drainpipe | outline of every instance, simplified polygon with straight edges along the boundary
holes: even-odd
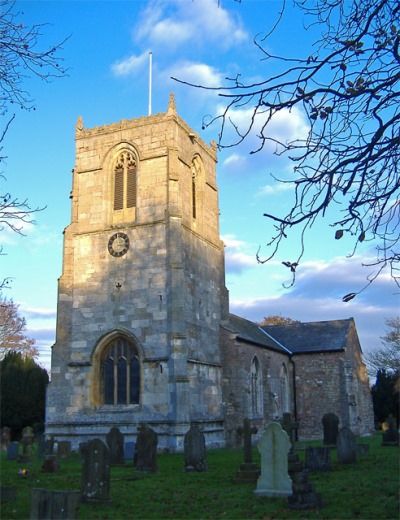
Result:
[[[293,371],[292,369],[293,379],[293,392],[294,412],[294,420],[296,421],[298,420],[297,409],[297,400],[296,379],[296,367],[292,355],[289,358],[289,360],[292,365]],[[298,428],[296,431],[296,441],[298,441]]]

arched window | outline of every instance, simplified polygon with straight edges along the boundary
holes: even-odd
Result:
[[[289,386],[287,369],[285,364],[283,363],[281,368],[280,379],[280,406],[282,414],[290,411],[289,406]]]
[[[136,207],[136,194],[137,172],[137,166],[135,158],[130,151],[122,151],[117,157],[114,168],[114,210],[121,210],[127,208],[132,208]]]
[[[262,396],[262,383],[261,372],[259,362],[257,357],[255,356],[252,361],[250,373],[251,381],[251,412],[253,417],[257,417],[262,415],[262,405],[263,401]]]
[[[117,337],[106,348],[102,356],[101,369],[101,378],[102,398],[103,404],[111,405],[124,404],[134,404],[139,403],[140,393],[140,365],[137,353],[133,345],[125,337]]]

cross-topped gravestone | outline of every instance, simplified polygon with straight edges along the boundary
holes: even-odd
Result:
[[[259,430],[255,427],[252,427],[249,419],[245,418],[243,422],[243,427],[238,428],[237,431],[239,435],[243,435],[244,457],[244,463],[252,463],[252,442],[251,438],[252,434],[256,434]]]
[[[241,427],[237,428],[237,433],[241,436],[243,436],[244,458],[244,463],[241,464],[237,476],[234,480],[235,483],[247,483],[256,482],[260,474],[260,471],[258,466],[252,462],[252,441],[251,436],[257,433],[258,431],[257,427],[252,427],[249,419],[245,418],[243,422],[243,428]]]

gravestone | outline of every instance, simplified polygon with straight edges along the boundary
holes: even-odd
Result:
[[[65,459],[70,457],[71,455],[71,441],[67,441],[63,440],[65,441],[59,441],[57,447],[57,454],[60,459]]]
[[[2,428],[1,429],[1,450],[3,451],[7,451],[8,446],[11,441],[11,430],[9,427],[5,426]]]
[[[243,428],[238,428],[237,433],[243,437],[244,461],[241,465],[234,480],[235,483],[255,483],[260,475],[260,470],[256,464],[252,461],[252,441],[251,436],[259,431],[256,427],[252,427],[249,419],[245,418],[243,422]]]
[[[124,436],[120,431],[118,427],[112,427],[109,432],[106,436],[106,440],[110,455],[110,463],[112,466],[125,465],[124,450]]]
[[[261,474],[257,482],[257,488],[253,493],[258,496],[287,496],[292,494],[292,482],[288,474],[288,454],[291,448],[291,444],[287,434],[278,422],[272,422],[264,431],[258,445],[258,449],[261,455]]]
[[[331,454],[329,446],[315,447],[307,446],[305,454],[305,467],[311,471],[331,471]]]
[[[88,441],[84,441],[84,442],[79,443],[78,450],[79,459],[82,463],[83,462],[85,453],[87,448]]]
[[[329,446],[336,446],[337,438],[338,434],[339,420],[338,416],[333,413],[328,413],[323,416],[322,420],[323,430],[323,444]]]
[[[337,438],[337,459],[339,463],[346,464],[352,464],[356,463],[356,438],[353,432],[349,428],[345,427],[339,431]]]
[[[88,441],[86,445],[82,446],[82,452],[83,458],[81,480],[81,493],[82,501],[87,502],[97,502],[104,503],[109,502],[110,472],[109,451],[104,443],[97,438],[92,440]]]
[[[45,473],[56,473],[60,471],[60,467],[59,462],[56,455],[50,454],[45,455],[45,460],[41,468],[41,471]]]
[[[390,417],[385,420],[387,427],[383,432],[382,437],[382,446],[399,446],[399,432],[397,428],[396,419],[392,416],[388,416]]]
[[[44,459],[45,457],[48,453],[49,449],[49,441],[45,439],[45,438],[42,434],[37,440],[38,451],[37,454],[39,459]]]
[[[19,443],[17,442],[10,442],[7,449],[7,459],[10,460],[17,460],[19,452]]]
[[[356,450],[357,456],[364,457],[368,456],[369,454],[369,444],[365,443],[358,443],[356,446]]]
[[[1,486],[0,489],[0,502],[13,501],[17,500],[16,499],[16,488],[14,487],[9,487]]]
[[[124,453],[124,457],[125,461],[133,462],[134,458],[135,450],[135,443],[130,441],[125,443]]]
[[[297,433],[299,426],[299,422],[297,421],[292,421],[291,413],[286,412],[284,413],[283,414],[282,423],[282,427],[284,431],[288,434],[289,439],[291,443],[291,451],[293,451],[295,446],[295,443],[297,439]]]
[[[147,426],[147,425],[143,423],[138,428],[139,432],[137,437],[135,457],[136,457],[136,468],[138,471],[149,472],[155,472],[158,470],[156,461],[158,438],[154,430]]]
[[[78,517],[80,495],[79,491],[65,490],[52,490],[33,488],[31,494],[31,501],[30,520],[76,520]]]
[[[198,425],[192,424],[185,436],[184,443],[185,471],[207,471],[206,451],[205,438]]]
[[[19,462],[26,463],[30,462],[33,447],[35,438],[33,429],[28,426],[22,430],[22,437],[21,441],[22,447],[22,455],[19,456],[18,459]]]

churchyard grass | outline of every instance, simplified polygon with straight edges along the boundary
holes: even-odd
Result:
[[[356,465],[337,465],[335,450],[332,454],[332,472],[310,472],[310,480],[322,496],[323,509],[298,511],[289,509],[284,498],[254,497],[255,484],[234,484],[233,479],[243,459],[243,452],[239,450],[208,450],[207,457],[209,471],[188,473],[183,472],[184,458],[183,453],[158,455],[157,460],[159,471],[153,474],[137,473],[131,464],[111,468],[110,495],[111,503],[102,505],[80,504],[79,519],[117,520],[152,519],[260,519],[264,520],[281,519],[392,519],[399,519],[399,449],[395,447],[381,447],[381,437],[378,433],[374,438],[358,440],[371,446],[369,455],[359,459]],[[52,474],[42,473],[40,469],[43,462],[32,456],[32,462],[23,466],[30,471],[25,477],[18,475],[21,464],[8,460],[4,451],[1,455],[1,485],[16,488],[17,499],[1,503],[1,520],[21,519],[26,520],[30,517],[30,500],[31,488],[62,489],[80,490],[81,463],[76,453],[68,459],[60,460],[61,472]],[[254,462],[259,463],[259,453],[254,449]],[[321,442],[308,444],[321,446]],[[304,451],[299,452],[304,460]]]

